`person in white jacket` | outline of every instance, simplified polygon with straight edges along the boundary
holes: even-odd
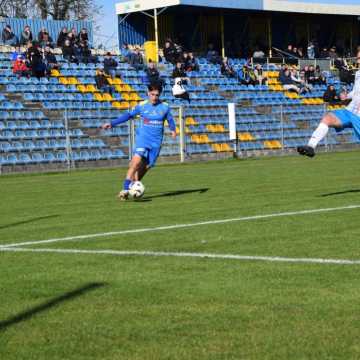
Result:
[[[341,109],[329,112],[325,114],[317,128],[313,133],[307,145],[298,147],[297,150],[300,155],[304,155],[310,157],[315,157],[315,150],[320,141],[326,137],[330,127],[335,128],[336,131],[339,132],[346,128],[352,128],[359,139],[360,139],[360,70],[358,70],[355,75],[355,81],[353,89],[349,94],[344,92],[340,94],[340,100],[352,99],[351,101],[345,109]],[[358,54],[358,63],[360,63],[360,58]]]

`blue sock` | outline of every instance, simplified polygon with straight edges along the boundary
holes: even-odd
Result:
[[[129,190],[130,185],[132,182],[132,180],[126,179],[125,178],[123,185],[123,189],[125,190]]]

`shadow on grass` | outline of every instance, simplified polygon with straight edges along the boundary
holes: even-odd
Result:
[[[201,188],[197,189],[181,190],[176,191],[166,192],[161,193],[147,196],[145,196],[138,201],[151,201],[152,199],[166,197],[171,197],[184,195],[193,193],[197,193],[201,194],[205,193],[210,189],[208,188]]]
[[[360,193],[360,189],[349,189],[351,190],[347,190],[339,192],[328,193],[320,195],[318,196],[323,197],[334,196],[338,195],[342,195],[350,193]]]
[[[4,225],[0,225],[0,230],[9,228],[30,223],[39,221],[52,218],[59,217],[59,215],[47,215],[49,216],[38,217],[30,219],[17,222],[9,224]]]
[[[88,292],[107,285],[106,283],[90,283],[81,287],[54,298],[50,299],[50,300],[38,305],[31,308],[11,317],[0,322],[0,332],[5,330],[11,326],[27,320],[31,318],[35,315],[42,312],[49,310],[49,309],[62,303],[83,295]]]

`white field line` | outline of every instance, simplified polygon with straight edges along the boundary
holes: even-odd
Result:
[[[88,234],[68,237],[47,239],[47,240],[28,241],[16,243],[0,245],[0,248],[5,248],[34,245],[51,243],[69,241],[73,241],[96,238],[116,236],[117,235],[134,234],[151,232],[169,230],[209,225],[220,224],[235,222],[247,221],[290,216],[295,216],[311,214],[331,212],[345,210],[359,209],[360,205],[350,205],[341,207],[315,209],[276,213],[260,215],[214,220],[193,223],[179,224],[164,226],[148,228],[132,229],[101,233]]]
[[[128,251],[106,250],[92,250],[70,249],[51,249],[42,248],[44,249],[21,248],[5,248],[0,248],[0,252],[17,252],[40,253],[80,254],[104,255],[121,256],[132,256],[155,257],[171,257],[194,258],[216,259],[229,260],[251,261],[274,262],[321,264],[344,265],[360,265],[360,260],[336,259],[310,258],[294,258],[282,257],[260,256],[235,255],[229,254],[194,253],[178,252],[167,252],[145,251]]]

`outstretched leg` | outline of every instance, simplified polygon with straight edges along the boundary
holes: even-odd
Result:
[[[328,132],[330,127],[336,128],[340,128],[343,126],[340,120],[336,116],[331,113],[327,113],[322,119],[316,130],[313,133],[307,145],[305,146],[299,146],[297,149],[298,153],[310,157],[315,157],[315,150],[320,141],[325,138]]]

